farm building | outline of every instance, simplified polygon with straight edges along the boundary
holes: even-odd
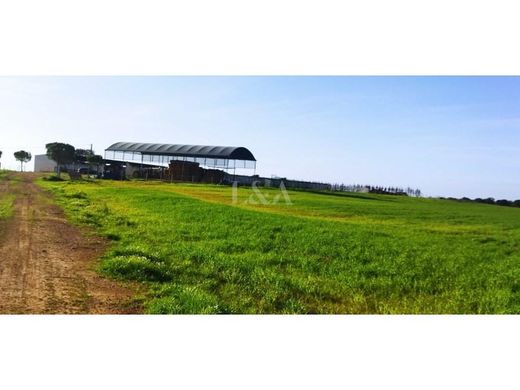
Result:
[[[256,170],[256,159],[248,149],[243,147],[162,144],[148,143],[135,143],[119,142],[112,145],[105,150],[105,159],[109,165],[104,169],[116,176],[123,174],[129,177],[154,176],[158,175],[162,178],[167,175],[173,180],[201,182],[221,182],[226,174],[236,174],[236,170],[248,169]]]
[[[56,172],[57,168],[57,163],[49,158],[46,154],[34,155],[34,172],[42,172],[40,173],[46,172],[50,173],[51,172]],[[76,163],[72,164],[66,164],[62,165],[62,171],[69,171],[83,169],[88,171],[93,168],[88,165],[89,164]]]
[[[282,178],[264,178],[256,175],[257,161],[251,151],[244,147],[163,144],[149,143],[137,143],[119,142],[112,145],[105,150],[105,158],[104,177],[113,179],[134,178],[153,178],[171,181],[220,184],[230,184],[235,182],[241,185],[250,185],[254,183],[263,186],[271,186],[278,187],[283,182],[287,188],[295,188],[325,190],[330,189],[329,184],[289,180]],[[244,170],[254,170],[253,175],[243,175]]]
[[[35,155],[34,158],[34,171],[37,172],[53,172],[55,171],[57,166],[56,162],[48,158],[49,157],[45,154],[40,154],[42,155]]]
[[[162,166],[168,166],[172,160],[181,161],[194,162],[206,167],[216,169],[218,168],[227,170],[240,168],[249,169],[256,169],[256,160],[252,153],[245,147],[213,146],[189,145],[158,144],[152,143],[131,143],[119,142],[112,145],[105,150],[105,159],[122,161],[132,163]]]

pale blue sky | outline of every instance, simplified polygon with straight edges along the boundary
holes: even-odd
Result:
[[[16,168],[12,152],[23,148],[35,154],[44,153],[44,143],[56,141],[68,142],[78,147],[88,147],[92,143],[98,153],[116,141],[126,141],[247,146],[258,158],[258,173],[267,176],[274,174],[296,179],[365,184],[419,187],[428,195],[510,198],[520,199],[520,77],[0,77],[0,148],[3,152],[2,167]]]

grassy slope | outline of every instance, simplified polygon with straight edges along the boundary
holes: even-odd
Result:
[[[414,199],[375,195],[290,193],[293,205],[280,204],[268,206],[244,203],[253,193],[248,189],[239,189],[239,205],[231,205],[231,189],[227,187],[134,182],[106,182],[90,183],[40,183],[52,190],[73,220],[93,226],[100,233],[114,240],[114,245],[101,262],[100,271],[112,277],[144,281],[150,286],[150,295],[146,297],[146,310],[155,313],[211,313],[215,312],[260,313],[520,313],[520,209],[426,199]],[[262,190],[271,199],[279,192]]]

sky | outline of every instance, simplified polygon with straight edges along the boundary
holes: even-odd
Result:
[[[244,146],[250,149],[258,160],[257,174],[269,177],[273,175],[295,179],[351,184],[363,184],[420,188],[426,196],[483,197],[520,199],[520,77],[182,77],[134,76],[34,77],[0,77],[0,150],[4,152],[0,161],[3,168],[20,169],[12,154],[21,148],[37,155],[45,153],[45,144],[51,142],[67,142],[79,148],[93,147],[101,155],[109,145],[119,141],[234,146]]]

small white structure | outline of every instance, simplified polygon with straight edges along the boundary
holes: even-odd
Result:
[[[47,155],[43,154],[41,155],[35,155],[34,160],[34,172],[55,172],[57,166],[56,162],[48,158]]]

